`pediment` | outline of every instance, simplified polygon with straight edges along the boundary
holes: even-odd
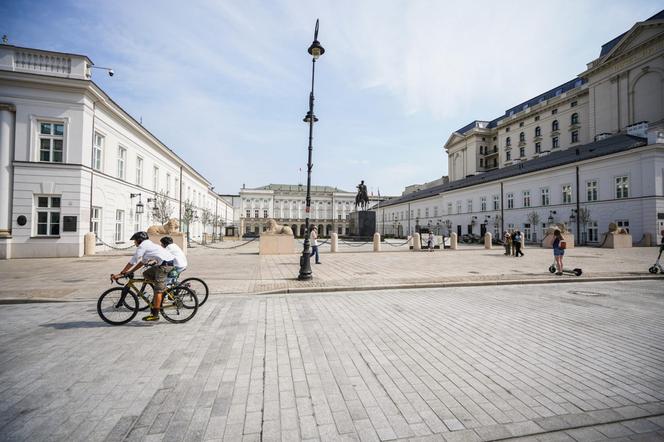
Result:
[[[447,149],[451,146],[459,141],[463,141],[465,138],[464,136],[457,132],[453,132],[448,139],[444,145],[444,148]]]
[[[654,20],[635,24],[611,50],[604,58],[601,63],[604,63],[612,59],[629,52],[658,37],[664,35],[664,20]]]

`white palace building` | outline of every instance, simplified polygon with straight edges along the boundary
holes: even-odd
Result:
[[[421,190],[383,203],[377,212],[377,230],[386,234],[405,235],[414,232],[417,226],[437,228],[462,234],[483,234],[486,230],[496,234],[509,229],[522,229],[527,240],[536,241],[542,239],[543,229],[551,222],[566,224],[582,242],[597,243],[611,222],[628,230],[636,243],[647,235],[654,241],[664,227],[664,10],[603,45],[598,58],[588,63],[586,69],[574,79],[509,109],[502,115],[492,120],[476,120],[462,127],[450,135],[444,147],[448,156],[449,182]]]
[[[32,49],[0,44],[0,258],[82,256],[84,249],[84,234],[93,231],[99,239],[97,249],[129,247],[131,234],[157,222],[149,216],[156,194],[163,194],[172,208],[172,217],[181,220],[186,202],[194,218],[189,227],[190,237],[199,238],[205,231],[211,234],[213,226],[203,223],[200,214],[215,213],[219,224],[232,225],[234,207],[212,190],[211,183],[133,118],[92,81],[93,64],[86,56]]]

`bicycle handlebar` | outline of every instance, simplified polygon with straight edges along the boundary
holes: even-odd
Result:
[[[114,281],[117,285],[122,286],[126,285],[125,284],[120,282],[120,280],[122,280],[127,279],[125,280],[133,279],[134,275],[134,273],[128,273],[126,274],[121,276],[115,280],[111,277],[111,282],[113,283]]]

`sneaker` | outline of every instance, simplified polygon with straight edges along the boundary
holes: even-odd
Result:
[[[159,316],[160,315],[151,314],[142,318],[143,321],[157,321],[160,319]]]
[[[563,273],[561,272],[556,272],[555,274],[559,276],[563,275]]]

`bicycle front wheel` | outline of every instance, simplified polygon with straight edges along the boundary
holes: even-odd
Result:
[[[206,283],[200,278],[193,277],[191,278],[187,278],[179,283],[178,286],[183,286],[189,289],[194,292],[198,299],[200,308],[207,300],[209,295],[209,289]]]
[[[175,323],[183,323],[194,317],[197,311],[199,305],[197,296],[189,288],[179,286],[165,292],[162,298],[161,311],[162,315],[167,321]]]
[[[97,304],[97,311],[102,320],[112,325],[120,325],[125,324],[132,320],[138,313],[138,301],[136,295],[130,291],[124,292],[124,287],[115,287],[108,290],[101,295]]]

